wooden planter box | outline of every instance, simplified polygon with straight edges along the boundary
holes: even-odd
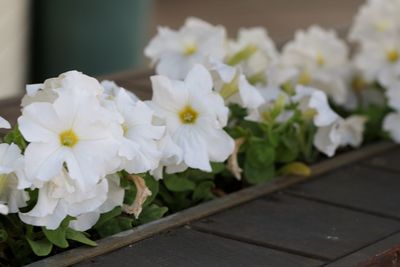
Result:
[[[394,148],[394,144],[386,142],[380,142],[380,143],[369,145],[362,148],[341,154],[332,159],[325,160],[312,166],[312,177],[298,177],[292,176],[280,177],[264,184],[247,188],[220,198],[204,203],[161,219],[103,239],[98,241],[98,246],[93,248],[83,246],[78,248],[69,250],[61,253],[27,265],[32,267],[63,266],[69,266],[83,261],[118,249],[155,235],[166,230],[178,227],[230,208],[250,201],[265,195],[271,194],[284,189],[295,184],[306,181],[324,173],[330,172],[341,167],[364,159]],[[152,75],[152,71],[146,70],[136,72],[128,72],[102,77],[100,79],[108,79],[116,81],[119,85],[133,90],[141,99],[149,99],[151,94],[150,83],[148,77]],[[14,124],[20,113],[19,103],[21,98],[16,98],[3,101],[0,101],[0,114]]]
[[[271,194],[298,183],[304,182],[317,176],[334,170],[339,168],[392,149],[396,147],[393,143],[381,142],[380,143],[368,145],[360,149],[344,153],[332,159],[325,160],[312,166],[312,176],[308,177],[289,176],[281,177],[257,186],[253,186],[225,196],[176,213],[161,219],[109,237],[99,240],[97,247],[91,248],[83,246],[78,248],[69,250],[51,257],[26,265],[32,267],[40,267],[69,266],[118,249],[155,235],[159,233],[200,219],[213,214],[247,202],[265,195]]]

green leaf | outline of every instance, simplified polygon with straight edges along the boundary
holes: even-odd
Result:
[[[13,143],[17,145],[23,152],[27,146],[27,143],[23,137],[17,125],[17,126],[8,133],[4,138],[4,142],[9,144]]]
[[[114,218],[118,216],[122,213],[122,211],[121,207],[115,207],[114,209],[106,213],[101,214],[100,218],[99,219],[95,225],[94,224],[93,228],[98,228],[102,226],[106,223],[113,219]]]
[[[88,238],[83,232],[81,232],[68,228],[66,231],[66,235],[67,239],[77,241],[77,242],[91,246],[97,246],[97,243]]]
[[[250,44],[249,44],[241,50],[236,53],[231,57],[227,60],[227,64],[231,66],[233,66],[239,64],[239,63],[248,59],[258,50],[257,46]]]
[[[274,166],[275,156],[275,151],[269,144],[266,140],[255,138],[251,138],[246,151],[245,157],[244,172],[247,183],[248,182],[251,184],[257,184],[265,181],[273,177],[275,170]]]
[[[184,177],[182,177],[175,175],[166,175],[168,176],[164,177],[163,181],[168,190],[175,192],[178,192],[191,191],[195,189],[195,183],[191,181]]]
[[[96,224],[94,228],[95,228],[97,232],[101,237],[105,237],[124,231],[132,228],[133,219],[129,217],[120,216],[120,213],[118,214],[116,213],[112,214],[116,216],[112,217],[110,213],[110,215],[107,220],[100,224]],[[120,207],[119,210],[120,211]]]
[[[28,242],[33,252],[38,256],[45,256],[49,255],[53,247],[53,244],[45,238],[40,240],[35,241],[33,240],[28,237],[26,237],[26,239]]]
[[[8,237],[8,234],[6,230],[2,228],[0,228],[0,243],[2,243],[6,241],[7,241]]]
[[[154,204],[153,204],[149,206],[143,209],[143,210],[139,216],[139,219],[142,224],[147,223],[158,219],[162,217],[168,210],[168,208],[166,207],[159,207],[158,205]]]
[[[295,175],[307,177],[311,175],[311,168],[307,165],[301,162],[292,162],[283,166],[278,172],[279,174],[284,175]]]
[[[213,175],[220,173],[224,171],[226,167],[227,166],[223,163],[212,162],[211,164],[212,170],[212,174],[215,174]]]
[[[194,201],[204,201],[212,199],[215,197],[213,193],[212,194],[212,190],[215,186],[215,184],[211,181],[203,181],[205,182],[201,182],[195,189],[192,197]]]
[[[42,230],[47,239],[52,243],[57,246],[61,248],[67,248],[69,245],[67,240],[66,239],[66,229],[60,228],[59,228],[55,230],[48,230],[44,227],[43,226]]]
[[[72,217],[68,216],[68,217],[64,219],[58,228],[54,230],[49,230],[42,226],[42,230],[47,239],[52,243],[57,246],[61,248],[67,248],[69,245],[67,240],[66,239],[66,231],[69,225],[70,221],[75,219]]]

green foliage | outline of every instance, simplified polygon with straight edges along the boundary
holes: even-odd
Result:
[[[82,244],[84,244],[90,246],[97,246],[97,243],[88,238],[88,236],[86,233],[77,231],[70,228],[69,227],[66,231],[66,237],[67,239],[76,241]]]
[[[174,174],[170,175],[166,175],[163,180],[164,184],[169,191],[174,192],[179,192],[192,191],[195,189],[196,185],[195,183],[191,181],[188,177],[181,176],[175,175],[177,174]]]
[[[246,181],[252,184],[258,184],[274,177],[275,169],[274,163],[275,161],[275,150],[266,139],[262,139],[255,137],[251,137],[248,141],[247,147],[245,155],[246,159],[244,166],[244,170]]]
[[[389,112],[390,110],[387,106],[383,106],[370,105],[366,107],[360,107],[357,111],[356,109],[356,114],[363,115],[365,115],[368,119],[365,127],[364,138],[364,142],[371,142],[383,137],[385,137],[385,135],[382,128],[382,124],[385,117]]]
[[[53,245],[48,239],[44,238],[43,238],[39,240],[33,240],[29,237],[26,237],[27,240],[33,252],[38,256],[45,256],[49,255],[53,247]]]
[[[9,132],[8,133],[8,134],[4,136],[3,140],[4,142],[9,144],[13,143],[17,145],[23,152],[27,146],[27,143],[23,137],[17,125],[16,127]]]
[[[189,169],[181,173],[169,175],[164,175],[164,179],[160,181],[159,197],[155,201],[166,206],[170,212],[176,212],[193,206],[199,203],[213,199],[215,195],[213,191],[215,188],[215,178],[226,170],[225,164],[219,163],[211,163],[212,171],[208,173],[199,170]]]
[[[151,204],[151,205],[144,208],[139,216],[138,221],[141,224],[143,224],[159,219],[165,215],[168,210],[168,208],[166,207],[161,207],[156,204]]]

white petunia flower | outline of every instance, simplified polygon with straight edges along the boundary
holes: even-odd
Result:
[[[10,129],[11,127],[10,123],[2,117],[0,115],[0,129],[2,128],[6,129]]]
[[[151,59],[153,64],[156,64],[156,74],[165,75],[173,79],[184,79],[191,68],[198,63],[202,63],[206,56],[210,56],[218,60],[222,60],[225,56],[226,30],[221,26],[214,26],[206,22],[196,18],[188,18],[184,26],[177,31],[164,27],[158,29],[158,33],[151,41],[144,51],[145,55]]]
[[[228,110],[224,105],[223,98],[212,90],[213,85],[211,76],[207,70],[201,65],[196,65],[189,73],[184,81],[171,80],[163,76],[155,76],[151,77],[153,90],[153,98],[151,102],[152,108],[156,111],[156,115],[165,119],[165,123],[167,130],[173,141],[183,151],[183,166],[168,166],[169,169],[176,167],[181,170],[187,166],[205,171],[211,171],[210,161],[215,162],[224,162],[233,151],[234,147],[234,141],[223,129],[227,122]]]
[[[153,177],[158,180],[163,177],[163,173],[164,167],[167,167],[166,172],[169,173],[184,171],[187,167],[182,164],[183,160],[183,152],[181,148],[173,141],[169,133],[165,133],[161,140],[158,143],[158,149],[162,152],[160,162],[158,167],[150,172]],[[181,170],[177,170],[175,166],[181,166],[182,168]]]
[[[241,73],[240,69],[226,65],[218,61],[214,61],[210,59],[206,65],[212,76],[214,85],[214,89],[225,99],[226,103],[234,103],[238,104],[243,107],[249,109],[256,109],[263,103],[263,99],[256,87],[252,86],[247,80],[245,75]]]
[[[143,102],[138,99],[135,103],[125,89],[120,88],[119,92],[116,92],[113,101],[117,110],[123,119],[121,125],[123,133],[118,140],[120,144],[118,155],[121,157],[122,162],[120,168],[125,170],[130,173],[141,173],[152,170],[157,169],[161,157],[161,153],[158,149],[158,142],[162,137],[165,131],[165,127],[153,125],[153,111]]]
[[[120,187],[120,178],[117,174],[107,175],[106,179],[108,182],[108,187],[107,198],[101,206],[95,210],[90,212],[83,213],[80,215],[76,216],[76,220],[70,221],[70,227],[78,231],[85,231],[91,228],[99,219],[101,214],[105,213],[110,211],[116,207],[121,207],[124,199],[125,189]]]
[[[289,97],[283,90],[278,87],[266,87],[258,90],[263,97],[264,101],[262,105],[255,109],[251,109],[248,115],[245,119],[250,121],[261,122],[265,121],[270,122],[270,114],[272,110],[277,110],[281,114],[276,118],[278,122],[283,122],[287,120],[292,114],[292,112],[284,110],[285,104],[289,102]]]
[[[72,221],[70,226],[78,230],[86,230],[95,224],[98,218],[96,220],[89,218],[86,214],[94,213],[98,212],[100,208],[107,200],[109,196],[109,184],[107,179],[102,179],[96,184],[92,186],[85,191],[82,191],[77,184],[76,180],[69,176],[68,172],[63,168],[58,175],[54,177],[49,181],[44,183],[39,180],[33,182],[39,186],[39,193],[37,203],[33,209],[26,213],[19,213],[20,220],[28,224],[38,226],[44,226],[48,229],[55,230],[67,216],[77,217],[84,216],[77,221]],[[117,203],[120,205],[123,203]]]
[[[367,82],[373,82],[377,80],[384,85],[388,86],[394,78],[390,78],[399,74],[400,68],[400,38],[384,38],[386,39],[376,40],[373,42],[367,42],[363,43],[354,59],[355,66]]]
[[[242,69],[244,73],[249,80],[254,80],[254,83],[261,82],[266,82],[269,77],[266,77],[266,73],[272,64],[276,62],[278,58],[278,52],[274,43],[268,35],[267,31],[264,28],[258,27],[252,28],[243,28],[239,29],[237,40],[229,42],[229,46],[228,65],[239,65]]]
[[[102,94],[103,88],[96,79],[77,71],[69,71],[59,75],[60,76],[56,78],[47,79],[43,84],[37,84],[27,85],[26,89],[27,93],[22,100],[21,106],[24,107],[32,103],[44,102],[53,103],[57,99],[59,91],[74,91],[78,93],[93,95],[98,96]]]
[[[355,18],[349,34],[349,39],[352,41],[364,42],[380,40],[396,35],[400,34],[400,19],[398,15],[400,11],[400,0],[369,0],[366,4],[361,7]]]
[[[296,94],[291,98],[294,102],[299,104],[299,109],[303,112],[304,116],[312,118],[315,126],[320,127],[330,126],[334,122],[340,117],[333,111],[329,105],[326,94],[316,89],[299,85],[295,88]]]
[[[387,132],[388,132],[390,136],[396,143],[400,143],[400,113],[398,112],[391,112],[393,113],[389,113],[385,118],[383,122],[383,129]]]
[[[78,185],[81,190],[88,189],[97,184],[102,177],[114,171],[117,166],[117,155],[118,143],[115,138],[115,122],[105,109],[101,107],[96,97],[89,94],[78,94],[73,90],[60,90],[58,98],[52,103],[33,103],[25,107],[21,116],[18,120],[20,130],[24,138],[30,143],[25,152],[25,169],[28,180],[38,179],[45,182],[60,174],[64,164],[67,166],[69,175]]]
[[[349,145],[355,148],[360,146],[363,140],[363,135],[365,128],[365,124],[368,119],[364,116],[354,115],[345,119],[339,118],[333,123],[327,126],[321,127],[318,128],[314,138],[314,146],[321,152],[330,157],[334,156],[336,151],[338,147],[344,147]]]
[[[113,100],[119,93],[121,90],[122,88],[124,91],[133,102],[135,102],[140,99],[133,93],[129,91],[124,89],[124,88],[117,85],[114,81],[104,80],[101,83],[104,89],[103,96],[104,97],[109,100]]]
[[[15,144],[11,144],[11,145],[3,143],[4,144],[0,144],[0,214],[14,213],[18,212],[18,208],[26,206],[26,201],[30,199],[28,193],[23,190],[20,182],[20,178],[23,179],[23,157],[19,148]]]
[[[329,125],[323,127],[319,127],[317,130],[316,134],[315,134],[313,143],[316,148],[321,152],[330,157],[334,156],[337,148],[340,146],[341,140],[341,136],[339,130],[339,124],[340,123],[336,122]]]
[[[297,82],[304,85],[308,85],[324,91],[338,104],[345,104],[348,94],[346,82],[349,77],[348,48],[344,41],[340,40],[333,30],[328,31],[323,29],[318,26],[312,26],[306,31],[300,31],[296,32],[294,41],[288,43],[284,46],[281,59],[281,62],[284,66],[297,68],[298,72]]]
[[[394,82],[385,90],[385,94],[387,98],[389,107],[390,107],[396,110],[396,111],[400,111],[400,79],[398,82]]]
[[[344,147],[345,146],[349,145],[355,148],[360,146],[362,144],[363,138],[363,134],[365,130],[365,125],[367,121],[368,120],[366,116],[357,115],[353,115],[343,120],[339,120],[339,130],[341,137],[341,141],[340,146]]]

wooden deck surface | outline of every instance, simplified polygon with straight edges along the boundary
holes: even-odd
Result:
[[[311,180],[275,193],[266,195],[249,202],[159,234],[110,253],[79,263],[76,267],[95,266],[199,266],[316,266],[356,266],[362,262],[366,266],[386,266],[384,265],[368,265],[374,256],[397,248],[400,243],[400,195],[397,191],[400,187],[400,169],[391,164],[400,160],[400,147],[349,165],[316,177]],[[390,266],[399,266],[397,254],[390,254]]]

